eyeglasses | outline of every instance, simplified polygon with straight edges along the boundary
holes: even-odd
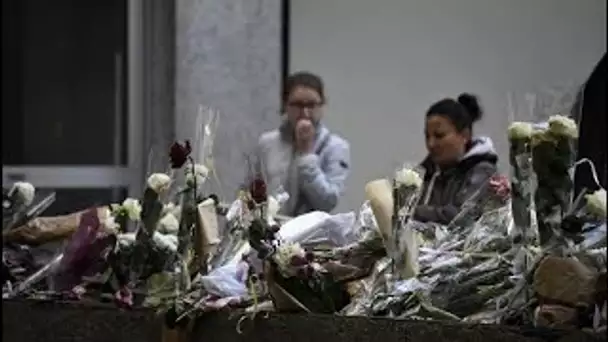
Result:
[[[305,102],[293,101],[295,102],[291,102],[287,103],[287,106],[296,109],[301,109],[299,110],[308,109],[314,109],[318,108],[322,106],[322,103],[316,102]]]

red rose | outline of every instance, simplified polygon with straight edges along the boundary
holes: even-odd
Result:
[[[182,167],[186,163],[191,152],[192,151],[190,143],[187,139],[183,145],[177,142],[174,142],[170,149],[169,158],[170,156],[171,169],[178,169]]]
[[[257,177],[259,178],[254,179],[250,185],[250,189],[249,189],[251,196],[255,203],[259,204],[267,201],[267,188],[266,183],[261,177]]]

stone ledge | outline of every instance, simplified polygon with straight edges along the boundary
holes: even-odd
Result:
[[[360,318],[325,315],[300,315],[274,314],[267,316],[260,314],[253,320],[247,319],[241,323],[241,333],[237,332],[237,325],[241,315],[224,313],[208,314],[196,322],[188,338],[179,342],[239,341],[256,342],[276,341],[301,342],[347,342],[368,341],[446,342],[539,342],[543,341],[562,342],[584,342],[604,341],[606,336],[596,336],[577,331],[565,332],[561,331],[530,329],[491,325],[480,325],[397,320],[374,318]],[[9,342],[51,342],[76,341],[99,342],[162,342],[163,321],[150,310],[140,309],[128,311],[118,309],[110,305],[75,303],[58,303],[12,300],[4,300],[3,305],[3,340]]]

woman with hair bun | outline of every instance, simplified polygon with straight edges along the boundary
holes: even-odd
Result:
[[[469,198],[496,173],[498,157],[490,137],[474,137],[473,132],[473,126],[475,122],[481,119],[483,113],[476,96],[464,93],[460,95],[457,100],[449,98],[441,100],[431,106],[426,113],[425,134],[428,155],[421,165],[426,170],[421,200],[414,213],[414,219],[424,222],[434,222],[447,225],[457,215],[465,201]]]

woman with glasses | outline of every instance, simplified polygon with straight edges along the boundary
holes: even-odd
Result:
[[[283,93],[283,122],[279,128],[262,134],[259,140],[259,160],[262,174],[265,178],[270,192],[283,188],[289,195],[289,200],[283,206],[280,213],[289,216],[295,216],[313,211],[331,212],[337,205],[340,198],[343,193],[350,166],[350,150],[348,141],[330,132],[322,123],[323,107],[326,101],[323,82],[320,77],[308,72],[299,72],[289,76],[285,83]]]

